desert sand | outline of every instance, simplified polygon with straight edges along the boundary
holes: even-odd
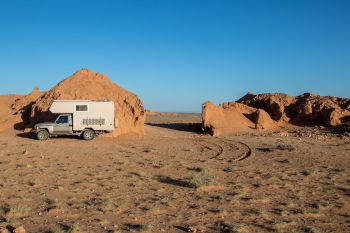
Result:
[[[249,95],[236,102],[224,103],[218,107],[208,102],[203,105],[203,114],[189,113],[161,113],[144,110],[142,102],[133,94],[112,83],[107,77],[88,70],[80,70],[45,93],[36,88],[28,95],[0,95],[0,216],[0,232],[50,232],[54,233],[71,232],[211,232],[224,233],[243,232],[348,232],[350,228],[350,131],[347,123],[348,100],[335,98],[329,103],[328,98],[320,104],[320,96],[291,97],[279,94]],[[85,141],[75,137],[60,137],[42,141],[35,140],[33,134],[22,129],[50,115],[44,114],[53,98],[113,98],[119,108],[117,116],[124,120],[125,126],[111,137],[107,134],[98,137],[92,141]],[[87,87],[112,91],[96,96],[90,96],[89,92],[76,89],[82,83]],[[298,105],[306,107],[300,112],[291,111]],[[206,129],[216,137],[201,130]],[[256,103],[264,103],[260,107]]]
[[[180,123],[178,114],[175,123],[158,123],[162,116],[155,122],[158,126],[145,125],[146,134],[142,136],[122,136],[117,139],[100,137],[90,142],[68,137],[52,138],[44,142],[38,141],[12,130],[0,133],[0,203],[1,207],[0,220],[2,226],[24,227],[29,232],[127,232],[131,231],[154,232],[347,232],[350,226],[350,183],[349,179],[350,175],[350,141],[348,136],[331,132],[327,129],[297,127],[288,131],[264,133],[260,132],[239,134],[235,136],[215,137],[201,134],[189,127],[187,123]]]

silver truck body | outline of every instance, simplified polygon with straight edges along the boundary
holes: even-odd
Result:
[[[34,132],[37,133],[37,138],[41,140],[45,140],[46,136],[68,135],[83,135],[85,140],[85,134],[93,134],[91,140],[95,134],[99,134],[105,132],[112,132],[116,126],[117,128],[117,122],[115,119],[114,102],[110,101],[101,101],[79,100],[55,100],[50,107],[49,111],[55,114],[60,114],[54,122],[42,123],[36,124],[34,127]],[[40,136],[45,136],[44,139]]]

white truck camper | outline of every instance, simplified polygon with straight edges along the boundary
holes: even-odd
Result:
[[[55,114],[60,114],[54,122],[35,124],[34,129],[38,140],[47,140],[50,136],[69,135],[77,135],[86,140],[91,140],[98,134],[106,132],[111,132],[118,126],[115,117],[114,101],[102,101],[80,100],[55,100],[50,107],[49,111]]]

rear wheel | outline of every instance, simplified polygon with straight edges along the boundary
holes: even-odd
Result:
[[[82,135],[83,139],[86,140],[90,140],[94,139],[95,135],[95,132],[93,130],[89,129],[88,129],[84,131]]]
[[[37,132],[37,139],[40,140],[47,140],[49,137],[49,132],[48,134],[47,130],[41,130]]]

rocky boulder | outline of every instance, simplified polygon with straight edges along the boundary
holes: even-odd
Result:
[[[205,102],[202,107],[202,127],[204,131],[209,133],[214,136],[236,133],[249,132],[255,129],[269,129],[275,126],[276,124],[264,110],[257,109],[246,105],[235,102],[229,102],[216,106],[210,102]]]
[[[265,110],[261,109],[257,109],[255,113],[254,112],[254,117],[253,121],[255,122],[255,128],[258,129],[271,129],[275,127],[276,126],[276,122],[273,120],[272,120],[270,116]]]

